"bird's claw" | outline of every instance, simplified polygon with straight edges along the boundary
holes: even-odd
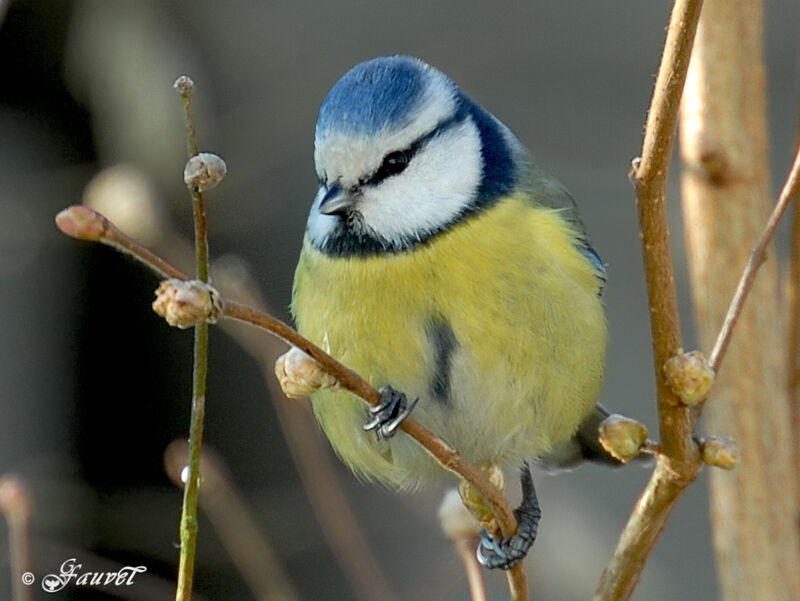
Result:
[[[491,535],[486,529],[481,529],[480,540],[476,552],[477,559],[484,566],[490,569],[499,568],[505,570],[510,569],[525,557],[533,544],[536,538],[541,512],[529,468],[526,463],[523,468],[521,478],[523,497],[520,507],[513,511],[518,523],[517,531],[514,535],[504,539]]]
[[[362,426],[365,431],[375,431],[379,439],[391,438],[403,422],[413,410],[419,400],[419,398],[408,404],[406,394],[394,390],[391,386],[386,385],[380,389],[381,399],[378,404],[369,408],[371,419]]]

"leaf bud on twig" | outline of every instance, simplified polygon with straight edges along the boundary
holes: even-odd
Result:
[[[87,207],[77,205],[73,205],[63,210],[58,213],[55,220],[57,227],[64,233],[74,238],[92,241],[99,241],[104,238],[109,227],[109,223],[105,217],[96,211]]]
[[[156,299],[152,305],[153,310],[167,321],[171,326],[186,329],[197,325],[203,322],[216,323],[223,311],[219,293],[212,287],[197,280],[189,280],[169,279],[162,282],[156,292]]]
[[[186,164],[184,171],[184,181],[188,188],[195,188],[202,192],[212,189],[217,186],[227,173],[227,167],[223,159],[219,156],[213,153],[201,152],[190,158]]]
[[[734,469],[738,465],[739,459],[739,451],[735,440],[729,437],[725,437],[709,436],[701,441],[702,458],[706,464],[728,470]]]
[[[665,362],[664,369],[667,380],[676,394],[685,405],[693,405],[703,401],[707,396],[713,384],[715,375],[713,370],[703,354],[698,351],[686,352],[680,352]]]
[[[322,388],[338,388],[338,382],[335,376],[324,370],[320,364],[297,347],[293,347],[278,358],[275,363],[275,374],[285,395],[289,398],[300,398],[305,397]]]
[[[194,88],[194,84],[193,80],[189,77],[185,75],[181,75],[174,81],[173,87],[182,95],[191,93]]]
[[[638,455],[647,440],[648,430],[642,423],[618,414],[611,414],[599,425],[599,441],[605,450],[621,462],[626,463]]]

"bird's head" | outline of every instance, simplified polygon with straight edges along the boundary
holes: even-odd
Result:
[[[523,148],[507,127],[464,95],[448,77],[415,57],[395,56],[372,59],[353,68],[333,86],[322,105],[316,127],[314,156],[319,187],[308,222],[308,236],[315,248],[334,255],[367,255],[383,252],[401,252],[423,242],[514,189],[525,163]]]

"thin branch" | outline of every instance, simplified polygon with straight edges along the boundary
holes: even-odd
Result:
[[[308,404],[287,402],[275,377],[273,365],[276,356],[284,352],[283,342],[276,337],[263,335],[260,331],[233,320],[223,320],[218,326],[233,338],[261,368],[279,423],[315,517],[322,527],[322,533],[339,563],[356,599],[367,601],[378,599],[385,601],[397,601],[399,597],[392,584],[388,580],[364,532],[363,525],[348,499],[334,465],[334,457],[315,421]],[[126,204],[120,194],[123,185],[98,187],[96,192],[84,196],[84,204],[101,211],[108,210],[109,217],[125,231],[147,232],[157,254],[174,257],[178,265],[190,265],[195,249],[180,236],[171,223],[147,199],[139,198],[136,212],[116,211],[120,203]],[[224,258],[211,265],[210,277],[229,297],[243,300],[246,304],[269,312],[255,280],[244,265],[237,259],[232,261]],[[132,177],[128,172],[113,168],[100,174],[97,179]],[[163,269],[172,269],[172,265],[162,265],[162,278],[184,276],[179,273],[166,273]],[[115,242],[118,250],[131,254],[124,246],[125,238]],[[109,222],[100,227],[107,229],[113,227]],[[160,260],[156,254],[152,260]],[[110,232],[107,237],[115,238]]]
[[[381,394],[353,370],[345,366],[286,324],[268,314],[222,297],[223,316],[259,327],[297,347],[313,358],[337,378],[341,386],[357,395],[371,405],[378,404]],[[502,494],[489,481],[484,473],[470,464],[429,430],[412,418],[407,418],[400,428],[418,442],[441,467],[470,483],[492,511],[504,536],[512,536],[516,531],[516,521]],[[152,261],[154,254],[116,228],[109,220],[93,209],[81,205],[70,207],[60,212],[56,219],[57,226],[68,235],[82,239],[103,243],[122,250],[159,274],[183,280],[190,279],[187,275],[159,257]],[[527,599],[527,588],[523,567],[519,564],[508,572],[512,584],[512,598],[517,599]]]
[[[771,241],[780,221],[793,197],[797,194],[800,181],[800,146],[789,174],[762,234],[752,251],[748,262],[741,277],[728,311],[709,358],[709,362],[714,372],[718,371],[727,349],[736,324],[748,295],[752,287],[759,268],[765,261],[767,248]]]
[[[464,567],[467,577],[472,601],[488,601],[488,598],[485,584],[483,567],[478,563],[475,551],[476,544],[478,543],[478,537],[471,540],[463,540],[455,542],[455,547]]]
[[[199,495],[200,504],[211,521],[219,537],[237,568],[258,601],[295,601],[300,598],[286,574],[273,548],[261,534],[252,513],[239,492],[235,487],[223,462],[206,448],[201,459],[202,485]],[[182,487],[181,473],[185,464],[186,440],[176,440],[167,447],[164,454],[165,470],[175,486]]]
[[[181,544],[176,601],[190,601],[194,571],[194,566],[198,528],[197,510],[200,475],[200,462],[204,422],[208,355],[208,323],[204,321],[194,327],[193,389],[189,441],[188,472],[185,484],[180,530]],[[206,217],[202,193],[194,186],[191,190],[195,230],[196,273],[198,279],[205,283],[208,282],[208,251]],[[190,79],[184,76],[177,80],[175,86],[180,93],[183,103],[187,135],[187,140],[189,159],[197,154],[197,146],[194,126],[191,114],[191,96],[193,85]]]
[[[635,185],[643,246],[643,254],[650,308],[660,424],[662,452],[676,461],[685,461],[696,454],[691,442],[691,426],[687,410],[683,408],[664,376],[663,366],[681,347],[676,295],[666,211],[666,188],[680,102],[703,0],[676,0],[672,12],[664,51],[647,120],[641,158],[634,167],[630,177]]]
[[[225,298],[220,298],[224,316],[261,328],[297,347],[313,358],[336,377],[342,387],[354,393],[371,405],[376,405],[380,400],[380,393],[353,370],[342,364],[288,325],[266,313]],[[93,209],[81,205],[70,207],[58,214],[57,224],[68,235],[107,244],[115,248],[120,248],[157,273],[181,280],[189,280],[189,276],[159,257],[155,262],[150,261],[155,255],[117,229],[109,220]],[[509,536],[515,532],[515,521],[502,496],[482,472],[470,465],[431,432],[419,424],[412,418],[407,418],[400,427],[424,447],[445,469],[465,479],[476,488],[501,522],[504,535]],[[95,237],[76,236],[64,223],[78,213],[83,217],[89,214],[99,223],[103,223],[103,230]]]
[[[354,393],[371,405],[376,405],[380,399],[380,393],[357,373],[339,362],[286,324],[267,314],[235,302],[222,299],[223,315],[263,328],[309,355],[336,377],[342,387]],[[440,466],[470,483],[479,493],[497,519],[504,536],[509,536],[516,532],[516,521],[502,495],[489,481],[484,473],[470,464],[429,430],[412,418],[407,418],[401,425],[401,429],[417,441]],[[507,572],[512,599],[518,600],[527,599],[527,582],[522,564],[518,564]]]
[[[176,79],[173,87],[179,92],[182,101],[183,107],[184,125],[186,133],[187,153],[189,158],[198,154],[199,150],[196,137],[196,131],[192,113],[191,96],[193,91],[194,85],[193,81],[187,76],[181,76]]]
[[[464,567],[468,582],[472,601],[487,601],[487,594],[482,566],[479,564],[475,550],[480,538],[480,526],[466,505],[457,489],[451,489],[445,494],[438,511],[438,516],[441,528],[448,538],[452,541]]]
[[[116,225],[98,211],[83,205],[73,205],[59,212],[56,216],[55,221],[58,228],[67,235],[78,239],[96,242],[107,245],[121,253],[136,260],[154,272],[162,279],[174,278],[179,279],[189,279],[189,276],[122,232]]]
[[[599,587],[594,596],[594,601],[620,601],[629,599],[638,582],[652,548],[663,530],[678,497],[689,482],[677,481],[665,462],[659,460],[648,484],[639,499],[621,535],[612,560],[603,573]]]
[[[232,301],[223,300],[224,315],[265,329],[292,345],[297,347],[321,364],[326,370],[335,375],[341,386],[352,392],[372,405],[376,405],[380,400],[380,393],[357,373],[339,362],[317,346],[303,337],[291,327],[269,315]],[[481,471],[472,466],[434,434],[414,419],[407,418],[400,428],[421,444],[436,461],[447,470],[465,479],[477,489],[483,498],[489,505],[496,518],[502,522],[501,527],[505,536],[515,533],[515,520],[508,510],[502,496]]]
[[[522,561],[506,572],[506,576],[512,601],[527,601],[528,597],[527,584],[527,580]]]
[[[622,533],[611,562],[603,573],[594,598],[605,601],[629,599],[638,581],[646,559],[662,531],[673,507],[683,489],[693,480],[700,468],[699,454],[692,440],[693,426],[689,409],[682,405],[666,381],[662,367],[681,347],[675,287],[666,214],[666,183],[676,127],[678,110],[702,6],[702,0],[676,0],[673,10],[647,121],[641,159],[635,162],[630,178],[635,185],[643,246],[643,254],[651,317],[661,439],[661,453],[651,478]]]

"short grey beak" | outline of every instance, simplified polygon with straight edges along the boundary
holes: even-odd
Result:
[[[319,206],[319,211],[324,214],[329,215],[333,215],[342,214],[354,205],[354,199],[340,188],[338,185],[334,184],[325,194]]]

